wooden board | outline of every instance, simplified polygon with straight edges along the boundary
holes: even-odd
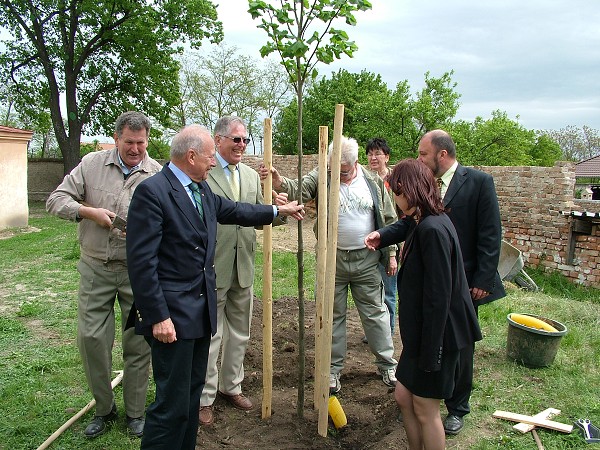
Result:
[[[557,409],[553,408],[549,408],[531,417],[537,419],[550,419],[561,413],[561,411]],[[535,428],[535,425],[530,424],[526,423],[520,423],[512,427],[522,433],[525,433],[531,431]]]
[[[572,433],[573,426],[545,419],[536,419],[535,417],[503,411],[498,410],[493,413],[493,418],[500,418],[517,422],[521,422],[526,423],[545,428],[547,428],[566,433]]]

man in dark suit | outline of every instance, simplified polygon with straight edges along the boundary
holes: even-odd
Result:
[[[128,268],[135,300],[134,311],[130,316],[135,322],[136,333],[144,335],[151,348],[153,371],[156,387],[156,398],[147,411],[145,429],[141,449],[195,449],[198,426],[199,402],[204,383],[211,337],[217,330],[216,283],[214,265],[217,222],[250,226],[269,224],[278,215],[292,215],[298,219],[302,218],[302,206],[295,202],[278,206],[237,203],[214,194],[206,182],[209,170],[215,166],[214,143],[209,131],[199,125],[191,125],[183,129],[173,138],[170,155],[171,161],[165,165],[162,171],[139,185],[132,199],[129,211],[127,234],[127,253],[130,263]]]
[[[501,244],[501,224],[499,207],[492,176],[483,172],[460,165],[456,159],[456,148],[451,136],[443,130],[434,130],[427,133],[421,138],[418,150],[419,154],[418,159],[427,165],[437,177],[445,207],[449,209],[448,214],[456,229],[460,243],[467,280],[476,313],[479,306],[505,296],[505,291],[497,270]],[[461,351],[460,360],[460,367],[452,397],[446,400],[448,414],[444,422],[444,429],[447,434],[458,434],[464,425],[463,417],[470,412],[469,401],[472,388],[474,345]]]

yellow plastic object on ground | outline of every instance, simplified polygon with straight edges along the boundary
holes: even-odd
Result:
[[[510,315],[510,319],[520,324],[528,327],[542,330],[550,332],[559,332],[556,328],[544,321],[531,316],[526,315],[522,314],[512,313]]]
[[[333,422],[336,429],[339,429],[347,425],[347,420],[346,416],[338,399],[334,396],[330,396],[328,403],[328,411],[329,415],[332,419]]]

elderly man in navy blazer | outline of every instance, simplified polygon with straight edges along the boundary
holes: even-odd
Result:
[[[479,306],[506,296],[497,268],[499,260],[502,233],[499,206],[492,176],[481,171],[463,166],[457,162],[455,145],[450,135],[442,130],[434,130],[425,134],[420,141],[418,158],[430,168],[438,180],[444,204],[457,232],[460,243],[466,275],[476,313]],[[461,363],[452,398],[446,400],[448,414],[444,422],[444,426],[446,434],[458,434],[464,425],[463,417],[470,412],[469,400],[472,388],[474,345],[461,351]]]
[[[191,125],[180,131],[173,139],[170,153],[171,161],[165,165],[162,171],[139,185],[132,199],[129,211],[127,231],[127,255],[130,262],[129,271],[135,302],[130,318],[135,321],[136,333],[144,335],[151,348],[153,371],[156,387],[156,398],[147,411],[145,429],[141,449],[195,449],[198,426],[199,402],[204,383],[211,337],[216,331],[216,285],[214,265],[217,223],[251,226],[270,224],[277,215],[302,218],[303,207],[294,202],[278,205],[254,205],[232,201],[214,194],[206,182],[209,170],[215,166],[215,152],[213,138],[208,130],[198,125]]]

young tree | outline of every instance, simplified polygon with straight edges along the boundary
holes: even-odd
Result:
[[[182,51],[181,42],[187,40],[193,48],[199,47],[204,38],[219,42],[222,37],[222,25],[217,19],[216,7],[208,0],[167,0],[160,2],[139,2],[127,0],[56,0],[0,0],[0,26],[13,30],[13,37],[5,41],[0,54],[0,79],[8,78],[15,83],[18,105],[39,105],[50,110],[54,132],[63,156],[65,173],[78,164],[80,139],[83,128],[93,134],[112,134],[115,119],[123,110],[138,109],[155,118],[161,123],[167,123],[170,108],[178,102],[178,63],[173,57]]]
[[[259,28],[264,29],[271,41],[260,49],[263,57],[273,53],[278,54],[294,88],[297,104],[297,134],[299,198],[302,192],[302,164],[303,96],[306,80],[316,78],[317,74],[316,65],[320,62],[327,64],[346,55],[351,57],[358,47],[349,38],[346,31],[332,27],[335,20],[342,19],[349,25],[357,24],[353,12],[371,9],[371,3],[366,0],[283,0],[269,2],[249,0],[249,11],[253,19],[261,18]],[[299,347],[299,386],[297,412],[299,417],[303,416],[304,400],[305,347],[304,336],[304,296],[303,275],[304,269],[302,224],[298,222],[298,248],[297,259],[298,263]]]

